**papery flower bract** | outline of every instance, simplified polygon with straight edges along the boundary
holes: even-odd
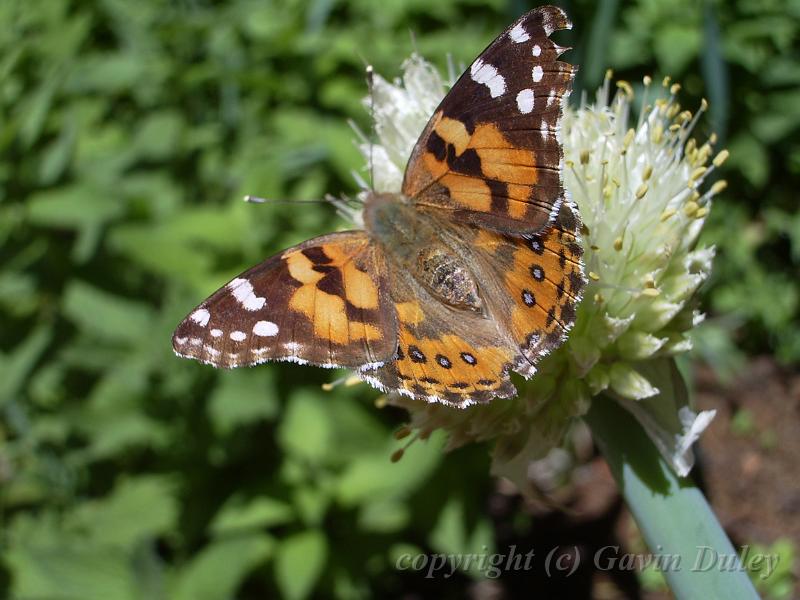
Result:
[[[696,115],[681,110],[676,98],[679,85],[655,85],[646,77],[642,88],[644,110],[636,123],[631,123],[633,88],[622,81],[612,98],[609,74],[594,103],[566,109],[560,136],[565,152],[564,185],[579,209],[584,225],[583,237],[585,267],[589,281],[567,342],[539,363],[536,375],[520,387],[519,397],[461,409],[395,396],[387,401],[409,411],[411,425],[423,438],[438,428],[448,432],[448,450],[475,441],[494,441],[492,473],[509,477],[525,491],[529,465],[559,443],[574,419],[586,413],[593,395],[608,392],[639,419],[667,460],[680,475],[687,474],[693,463],[690,447],[713,417],[713,411],[697,415],[689,406],[672,358],[692,348],[688,333],[702,318],[692,300],[696,289],[709,276],[714,248],[694,248],[710,207],[710,199],[726,186],[721,180],[705,192],[700,189],[707,176],[726,159],[726,150],[711,160],[713,139],[699,146],[690,135],[706,103]],[[371,164],[375,191],[399,192],[406,162],[420,133],[447,89],[436,69],[416,55],[404,62],[402,79],[391,83],[376,75],[371,98],[364,100],[373,112],[378,143],[372,145],[362,136],[361,150]]]

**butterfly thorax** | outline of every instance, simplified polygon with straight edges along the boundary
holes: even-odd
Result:
[[[393,261],[402,272],[409,274],[437,299],[454,308],[481,312],[482,305],[475,276],[460,253],[449,243],[443,224],[439,223],[429,214],[421,211],[401,194],[371,194],[365,204],[364,219],[367,232],[383,249],[387,259]]]

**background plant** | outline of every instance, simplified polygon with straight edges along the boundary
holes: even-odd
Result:
[[[414,48],[438,64],[467,62],[527,5],[520,2],[315,1],[127,2],[120,0],[5,0],[0,6],[0,434],[3,593],[17,598],[219,598],[276,594],[299,599],[316,587],[335,597],[369,596],[402,588],[393,560],[404,551],[469,552],[492,546],[491,524],[483,514],[483,498],[490,488],[486,449],[472,446],[442,459],[439,440],[413,445],[400,463],[387,466],[401,414],[372,407],[373,392],[364,386],[321,391],[329,373],[287,365],[223,373],[173,358],[169,345],[171,330],[187,310],[229,277],[287,245],[334,228],[338,222],[328,207],[249,206],[239,201],[244,192],[279,198],[309,198],[356,189],[350,172],[362,164],[347,119],[369,128],[362,106],[364,61],[391,75]],[[706,239],[720,248],[706,306],[712,317],[697,345],[702,356],[724,371],[748,354],[772,353],[788,364],[800,358],[799,286],[800,228],[794,180],[800,170],[799,7],[796,2],[639,2],[567,3],[573,22],[571,61],[582,64],[580,87],[592,91],[609,65],[630,81],[668,74],[683,82],[687,107],[708,96],[711,118],[700,126],[717,131],[732,153],[725,173],[730,190],[712,213]]]

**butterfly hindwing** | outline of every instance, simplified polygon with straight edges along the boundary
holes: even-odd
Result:
[[[492,321],[479,314],[469,311],[455,311],[439,302],[406,273],[395,272],[391,282],[391,294],[398,321],[398,343],[394,360],[376,369],[360,373],[361,377],[377,387],[419,399],[462,407],[491,400],[496,397],[511,397],[517,392],[509,379],[509,373],[513,365],[514,351]]]
[[[575,319],[577,307],[585,284],[581,259],[583,252],[579,239],[580,221],[571,203],[564,202],[555,220],[544,232],[520,236],[503,235],[484,230],[479,232],[472,245],[476,253],[476,260],[487,264],[486,273],[492,273],[501,291],[490,295],[491,309],[516,350],[513,370],[528,378],[535,372],[537,361],[562,344]]]
[[[560,167],[563,152],[557,137],[562,111],[562,100],[569,94],[575,68],[556,59],[566,49],[558,46],[548,37],[553,31],[572,27],[566,16],[558,7],[544,6],[529,12],[514,23],[479,56],[459,79],[435,111],[413,151],[406,170],[402,191],[421,206],[448,209],[455,212],[458,220],[503,232],[532,233],[541,229],[553,219],[564,196]]]
[[[273,257],[235,278],[195,309],[178,327],[173,337],[173,349],[180,355],[221,367],[232,367],[257,364],[269,360],[287,360],[324,366],[358,367],[380,363],[391,358],[396,347],[394,315],[385,296],[385,285],[380,274],[382,257],[363,231],[337,233],[316,238]]]

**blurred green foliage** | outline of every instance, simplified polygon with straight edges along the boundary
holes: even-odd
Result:
[[[4,0],[0,5],[0,395],[0,506],[2,517],[0,594],[16,598],[155,598],[306,597],[315,589],[327,597],[367,597],[404,589],[393,560],[406,551],[478,552],[494,543],[485,508],[488,462],[485,448],[466,448],[442,459],[440,439],[414,443],[398,465],[387,460],[398,444],[391,435],[403,415],[371,406],[375,393],[364,386],[321,391],[330,373],[285,364],[225,373],[172,357],[170,331],[189,310],[224,281],[275,251],[339,225],[328,207],[250,206],[239,201],[244,192],[279,198],[319,198],[325,193],[354,192],[351,170],[362,168],[347,118],[370,130],[362,105],[364,61],[391,76],[414,48],[444,67],[446,54],[466,63],[528,4],[498,0],[268,1]],[[592,90],[608,65],[625,78],[668,74],[684,82],[687,106],[697,106],[702,95],[711,99],[710,122],[733,152],[725,173],[732,185],[716,206],[706,239],[721,246],[708,306],[713,317],[699,345],[707,359],[729,365],[732,347],[749,353],[774,352],[786,362],[800,358],[799,294],[800,228],[795,184],[800,165],[800,63],[797,46],[800,10],[797,0],[693,3],[687,0],[592,3],[584,0],[567,5],[576,29],[563,38],[577,48],[570,59],[584,65],[579,85]]]

